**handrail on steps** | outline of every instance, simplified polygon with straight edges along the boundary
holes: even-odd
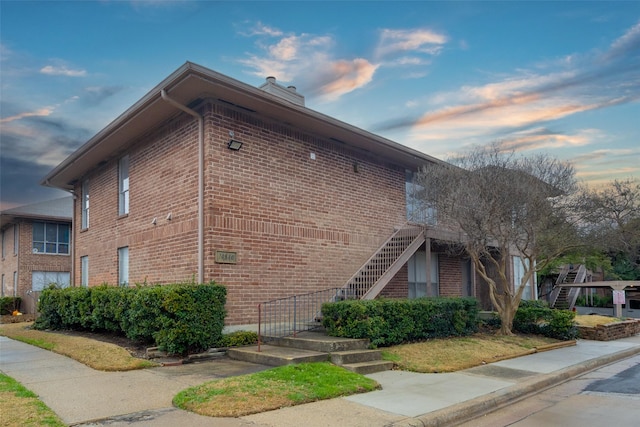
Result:
[[[324,290],[266,301],[258,304],[258,352],[263,342],[289,336],[295,336],[300,332],[319,328],[318,315],[321,311],[322,304],[345,299],[351,299],[345,288],[330,288]]]

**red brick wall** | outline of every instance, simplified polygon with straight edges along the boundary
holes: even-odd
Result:
[[[439,254],[439,295],[445,297],[459,296],[462,295],[462,279],[461,260],[462,259],[445,254]]]
[[[280,124],[263,121],[250,114],[210,103],[205,106],[205,280],[214,280],[228,287],[227,324],[256,323],[256,306],[259,302],[290,295],[341,286],[393,231],[405,221],[404,169],[386,164],[384,160],[349,151],[341,144],[317,138]],[[117,282],[117,247],[129,246],[129,282],[166,283],[193,279],[197,272],[197,122],[185,115],[133,144],[130,150],[130,214],[118,218],[117,159],[113,159],[90,175],[90,227],[86,230],[76,229],[75,280],[80,283],[80,256],[89,255],[89,285]],[[216,249],[237,252],[238,264],[215,264],[214,259]],[[240,152],[226,149],[230,130],[244,144]],[[76,203],[76,223],[80,223],[80,203]],[[80,194],[80,182],[75,191]]]
[[[407,298],[409,290],[408,289],[408,276],[407,265],[405,264],[401,269],[394,277],[390,282],[382,291],[380,294],[380,297],[387,298]]]
[[[207,117],[207,148],[206,220],[207,228],[206,249],[206,276],[226,285],[229,291],[227,307],[229,314],[227,320],[230,324],[255,322],[257,304],[263,301],[342,285],[393,231],[394,227],[405,222],[404,169],[388,165],[385,161],[349,151],[340,144],[320,139],[279,124],[261,121],[247,114],[214,104],[209,106]],[[216,250],[238,252],[238,264],[215,264],[213,257]],[[242,149],[236,152],[226,149],[230,131],[234,132],[234,139],[244,142]]]
[[[127,153],[129,157],[130,207],[128,215],[118,216],[118,158],[113,159],[89,177],[90,210],[88,230],[76,229],[75,279],[78,285],[81,277],[80,256],[89,256],[89,286],[103,283],[114,284],[118,283],[118,248],[129,246],[129,283],[167,283],[191,280],[197,272],[197,164],[198,157],[197,126],[193,119],[183,118],[171,123],[140,141],[136,141]],[[75,203],[76,223],[80,225],[81,203]],[[81,195],[80,182],[76,187],[77,194]],[[151,223],[156,217],[156,224]]]

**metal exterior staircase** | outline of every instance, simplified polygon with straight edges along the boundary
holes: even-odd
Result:
[[[362,266],[347,282],[342,288],[347,296],[358,299],[374,299],[384,288],[402,267],[421,246],[426,240],[423,227],[408,227],[398,229]]]
[[[261,352],[261,344],[267,342],[283,342],[282,338],[292,336],[296,338],[303,332],[321,329],[321,307],[323,303],[347,299],[374,299],[426,240],[424,227],[402,227],[395,231],[347,282],[344,286],[264,302],[258,305],[258,330],[259,340],[257,352]]]
[[[573,266],[565,265],[561,271],[551,295],[551,305],[553,308],[570,310],[574,308],[578,296],[580,292],[580,287],[567,287],[561,285],[585,283],[587,272],[585,265],[579,265],[577,269],[571,267]]]

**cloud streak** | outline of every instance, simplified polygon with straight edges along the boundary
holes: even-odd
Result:
[[[442,50],[443,46],[448,40],[446,36],[426,29],[405,30],[399,29],[383,29],[380,33],[380,39],[376,51],[377,58],[383,58],[390,55],[403,54],[406,52],[417,52],[432,55],[438,54]]]
[[[637,102],[640,98],[640,22],[610,44],[608,51],[570,55],[561,65],[565,69],[559,71],[557,62],[554,71],[546,74],[522,70],[516,75],[482,85],[462,87],[456,91],[438,94],[430,98],[431,108],[424,113],[410,117],[399,117],[383,123],[374,130],[379,132],[394,131],[408,131],[411,136],[411,146],[424,150],[426,141],[439,140],[444,146],[447,140],[451,141],[473,143],[487,143],[489,138],[503,141],[516,150],[525,150],[563,147],[569,145],[587,145],[598,139],[597,130],[585,129],[573,135],[538,132],[548,123],[570,116],[590,111]]]
[[[12,116],[0,119],[0,123],[8,123],[30,117],[45,117],[51,115],[53,111],[53,107],[44,107],[35,111],[27,112],[20,113]]]
[[[424,67],[430,63],[424,56],[433,56],[440,52],[447,40],[447,36],[425,29],[406,30],[388,29],[381,30],[374,54],[375,60],[367,58],[363,55],[350,58],[340,58],[335,56],[333,49],[337,43],[332,35],[289,34],[259,22],[241,35],[258,38],[256,45],[261,53],[253,53],[238,61],[250,69],[251,73],[261,77],[274,76],[281,80],[289,82],[295,80],[297,87],[307,95],[314,96],[325,102],[335,101],[347,94],[366,87],[372,82],[377,71],[382,67],[422,67],[420,72],[407,75],[413,78],[425,76]]]
[[[85,77],[87,74],[86,70],[76,70],[65,67],[67,66],[62,66],[46,65],[40,69],[40,73],[42,74],[56,76],[79,77]]]

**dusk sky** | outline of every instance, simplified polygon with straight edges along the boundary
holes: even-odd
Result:
[[[65,192],[39,186],[39,181],[55,166],[188,60],[257,87],[270,75],[282,84],[296,86],[310,108],[444,160],[469,147],[498,141],[524,155],[541,151],[574,163],[579,178],[593,187],[617,179],[640,178],[640,1],[615,2],[435,2],[337,1],[333,2],[93,1],[1,1],[0,6],[0,202],[0,209],[65,196]]]

